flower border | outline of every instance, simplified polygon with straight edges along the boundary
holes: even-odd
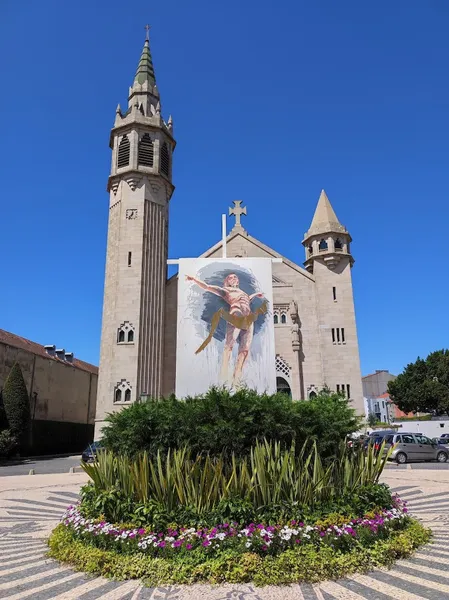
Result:
[[[101,547],[113,547],[125,553],[141,553],[155,557],[169,557],[181,552],[189,553],[197,548],[208,553],[217,553],[229,548],[239,549],[243,552],[253,552],[263,555],[275,555],[298,545],[311,544],[318,546],[322,544],[342,550],[369,537],[376,537],[382,533],[401,526],[408,517],[406,505],[397,495],[393,495],[393,508],[379,510],[373,513],[367,513],[364,517],[353,519],[341,525],[310,525],[292,520],[283,525],[250,524],[240,529],[237,523],[223,523],[211,528],[186,528],[168,529],[164,532],[156,532],[143,528],[123,528],[104,521],[84,518],[81,513],[79,504],[70,506],[61,519],[63,525],[71,529],[80,539]]]

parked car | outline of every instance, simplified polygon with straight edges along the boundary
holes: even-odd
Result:
[[[439,438],[433,438],[433,440],[432,441],[438,444],[449,446],[449,437],[441,437]]]
[[[377,431],[373,431],[364,441],[363,446],[365,450],[371,445],[375,446],[376,450],[378,450],[383,440],[386,436],[395,434],[397,430],[379,430]]]
[[[441,463],[447,462],[449,455],[449,447],[438,443],[427,437],[421,434],[400,432],[388,435],[384,438],[385,440],[384,453],[388,452],[389,448],[393,447],[389,460],[394,460],[399,464],[403,464],[410,461],[437,461]]]
[[[87,463],[87,462],[91,462],[95,460],[97,453],[98,449],[104,448],[103,447],[100,441],[96,441],[98,442],[93,442],[83,451],[82,456],[82,460]]]
[[[442,438],[449,438],[449,433],[444,433],[446,434],[442,434],[441,437]]]

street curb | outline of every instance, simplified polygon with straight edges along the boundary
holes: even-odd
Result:
[[[80,466],[74,466],[76,467],[72,467],[69,469],[69,473],[82,473],[83,471],[82,467]]]

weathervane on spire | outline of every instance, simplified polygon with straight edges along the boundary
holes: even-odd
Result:
[[[148,24],[146,24],[144,28],[146,31],[146,41],[149,41],[149,35],[150,25]]]

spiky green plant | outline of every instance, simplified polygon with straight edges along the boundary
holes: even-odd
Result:
[[[82,464],[97,492],[119,491],[124,497],[143,504],[152,499],[169,511],[181,506],[194,508],[199,514],[212,510],[224,499],[236,497],[249,501],[255,509],[275,504],[296,502],[313,507],[316,503],[330,500],[348,492],[355,492],[359,487],[372,483],[377,483],[389,456],[382,447],[377,455],[371,446],[365,454],[361,449],[348,452],[343,444],[333,459],[324,464],[315,444],[306,443],[297,454],[294,446],[284,451],[280,444],[265,442],[254,445],[248,458],[199,456],[192,456],[187,448],[169,451],[164,456],[159,452],[151,459],[145,452],[133,460],[123,456],[115,456],[105,451],[99,452],[95,464]]]

